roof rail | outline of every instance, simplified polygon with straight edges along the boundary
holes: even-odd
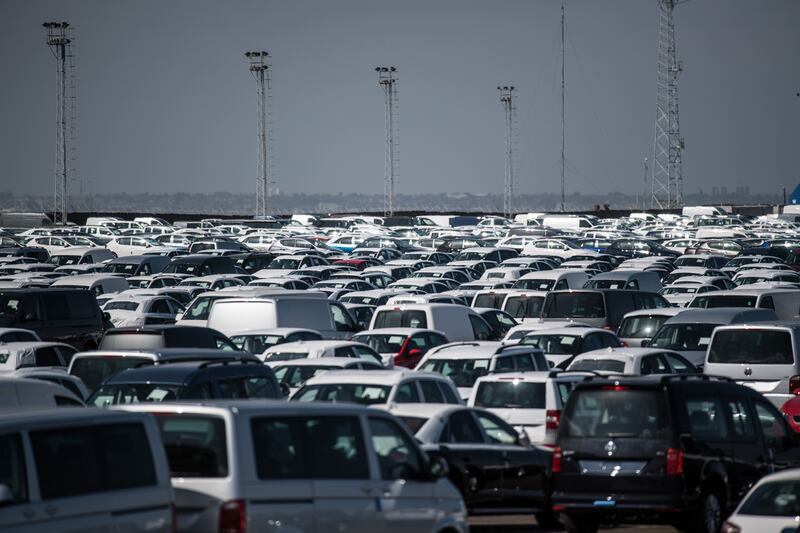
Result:
[[[518,349],[516,350],[537,351],[542,352],[542,350],[534,345],[517,343],[518,344],[514,344],[502,345],[497,348],[494,353],[499,354],[507,350]]]
[[[256,359],[256,360],[246,357],[239,357],[235,358],[225,358],[215,359],[203,362],[197,368],[206,368],[212,365],[227,365],[230,363],[255,364],[263,365],[263,363]]]
[[[570,376],[578,376],[583,375],[588,377],[595,376],[601,377],[605,377],[605,375],[599,373],[599,372],[591,370],[567,370],[555,369],[550,371],[548,377],[553,378],[553,377]]]
[[[458,342],[449,343],[442,345],[438,346],[430,351],[436,350],[436,352],[440,351],[445,348],[449,348],[459,346],[480,346],[479,342],[473,341],[464,341]]]
[[[686,381],[691,379],[695,380],[729,382],[734,384],[735,380],[729,377],[703,374],[670,374],[662,376],[661,381],[676,381],[674,380]]]

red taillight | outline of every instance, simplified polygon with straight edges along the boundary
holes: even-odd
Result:
[[[800,375],[795,375],[790,377],[789,384],[789,389],[791,394],[800,395]]]
[[[624,341],[620,341],[621,348],[622,347],[629,347],[629,345],[628,343]]]
[[[727,521],[721,526],[720,533],[741,533],[741,528],[737,525],[731,522]]]
[[[610,386],[606,386],[602,387],[602,390],[615,391],[624,391],[629,389],[630,388],[626,386],[616,385],[608,385]]]
[[[557,430],[559,426],[561,411],[557,410],[547,410],[546,413],[545,422],[546,430]]]
[[[553,447],[553,453],[551,461],[551,473],[560,473],[562,469],[562,457],[563,459],[562,450],[560,447]]]
[[[666,453],[666,476],[676,476],[683,475],[684,471],[683,460],[683,453],[681,449],[673,448],[669,448]]]
[[[223,503],[220,508],[219,523],[219,533],[246,533],[246,505],[244,500],[231,500]]]

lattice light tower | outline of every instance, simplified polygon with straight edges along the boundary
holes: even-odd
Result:
[[[498,86],[497,88],[500,93],[500,100],[504,110],[505,126],[505,166],[503,196],[503,208],[504,216],[511,218],[513,214],[512,203],[514,191],[514,178],[515,174],[514,157],[514,128],[516,120],[516,108],[514,92],[515,86]]]
[[[71,169],[71,163],[74,159],[72,150],[74,146],[74,55],[72,45],[73,38],[70,26],[67,22],[47,22],[42,25],[47,31],[47,43],[56,60],[57,86],[56,119],[56,150],[53,219],[54,224],[67,224],[67,185]]]
[[[260,218],[265,218],[269,210],[269,200],[270,192],[269,187],[272,182],[272,168],[271,149],[272,141],[271,120],[272,116],[271,109],[271,71],[268,51],[251,51],[244,54],[249,60],[249,69],[257,83],[258,149],[258,162],[256,184],[256,202],[255,217]]]
[[[683,64],[677,60],[675,41],[674,9],[679,4],[684,3],[689,0],[658,0],[660,11],[657,87],[657,100],[651,186],[652,192],[651,207],[664,209],[680,207],[683,203],[682,152],[684,148],[684,141],[680,134],[678,98],[678,79]]]
[[[378,74],[378,83],[384,93],[385,145],[384,197],[384,216],[393,216],[394,212],[395,179],[396,179],[397,166],[398,119],[397,121],[398,99],[396,70],[395,66],[379,66],[374,69]]]

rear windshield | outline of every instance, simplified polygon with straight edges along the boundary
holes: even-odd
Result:
[[[110,301],[105,305],[104,310],[106,311],[117,310],[132,311],[136,311],[140,305],[139,302],[117,301]]]
[[[472,387],[479,378],[489,373],[490,359],[432,359],[425,362],[419,369],[423,371],[436,372],[448,377],[455,383],[457,387]]]
[[[702,351],[706,350],[710,342],[713,331],[720,324],[666,324],[660,328],[649,344],[651,347],[681,351]]]
[[[110,273],[128,274],[133,275],[137,270],[140,264],[136,263],[115,263],[109,264],[103,269],[103,272]]]
[[[618,335],[621,338],[651,338],[661,326],[669,317],[665,316],[637,316],[633,317],[625,318],[619,328]]]
[[[174,415],[170,413],[156,413],[156,419],[159,425],[170,468],[171,477],[206,477],[211,478],[226,477],[228,473],[227,447],[225,432],[225,421],[219,417],[200,415]]]
[[[562,355],[572,355],[576,344],[580,337],[573,335],[527,335],[520,344],[532,345],[542,350],[545,354]]]
[[[74,359],[70,373],[80,378],[91,392],[97,389],[103,381],[109,377],[118,373],[126,369],[134,367],[142,363],[151,362],[152,358],[142,357],[110,357],[98,356],[96,357],[83,357]]]
[[[266,335],[241,335],[233,336],[230,338],[234,345],[240,350],[255,354],[262,354],[266,349],[285,341],[284,337],[280,335]]]
[[[622,373],[625,369],[625,364],[623,361],[603,359],[584,359],[571,363],[568,370],[575,371],[604,371]]]
[[[297,394],[292,397],[292,400],[301,401],[315,401],[345,403],[355,403],[368,405],[386,403],[390,392],[390,387],[386,386],[367,384],[346,384],[309,385],[299,390]]]
[[[669,434],[667,410],[663,395],[658,390],[631,389],[624,387],[609,386],[609,388],[576,390],[572,392],[560,424],[560,436],[579,438],[667,438]]]
[[[782,330],[733,329],[720,331],[715,335],[713,345],[709,348],[708,363],[737,364],[794,364],[792,339],[790,333]]]
[[[549,294],[546,300],[542,316],[546,318],[603,318],[606,314],[605,305],[602,293],[586,292],[574,292],[572,293]]]
[[[362,335],[358,335],[352,340],[365,344],[369,346],[379,353],[399,353],[406,340],[406,335],[388,334],[366,334]]]
[[[709,295],[695,297],[688,307],[697,308],[741,307],[756,308],[757,296],[735,295]]]
[[[371,329],[404,327],[419,328],[423,329],[428,327],[426,315],[424,311],[418,310],[389,310],[385,311],[380,311],[375,318],[375,324]]]
[[[304,365],[302,366],[282,366],[273,368],[275,375],[279,382],[285,383],[292,387],[299,387],[309,379],[339,367],[322,365],[316,366]]]
[[[556,280],[548,279],[521,279],[514,283],[514,288],[519,288],[529,290],[543,291],[547,291],[551,290],[554,285]]]
[[[408,427],[410,431],[414,434],[427,422],[427,418],[408,416],[399,416],[400,420]]]
[[[493,408],[512,408],[545,409],[545,383],[535,383],[515,381],[500,381],[498,382],[482,382],[478,387],[475,403],[476,407]]]
[[[157,403],[169,401],[175,401],[180,398],[183,387],[180,385],[148,383],[134,384],[104,385],[94,393],[87,403],[96,407],[106,407],[112,405],[147,403]]]
[[[742,505],[737,514],[746,515],[793,517],[800,515],[800,480],[782,480],[763,484],[756,489],[752,493]],[[793,530],[793,527],[788,529]]]
[[[544,301],[544,297],[538,296],[519,296],[515,297],[508,297],[505,302],[504,311],[516,319],[529,318],[537,318],[541,315],[542,305]]]
[[[505,298],[506,294],[482,294],[476,296],[473,303],[473,307],[501,309],[503,301]]]

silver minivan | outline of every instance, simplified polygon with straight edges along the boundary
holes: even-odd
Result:
[[[729,377],[760,392],[778,408],[800,391],[800,325],[796,322],[774,322],[769,323],[723,326],[715,330],[709,345],[703,374]]]
[[[110,531],[167,533],[173,531],[173,492],[170,484],[169,469],[155,420],[146,414],[117,412],[82,408],[48,409],[7,414],[0,418],[0,530],[22,533]]]
[[[159,426],[172,473],[179,532],[246,531],[253,533],[271,531],[330,531],[467,532],[466,510],[459,492],[447,479],[447,465],[440,460],[428,458],[402,423],[386,412],[355,405],[290,402],[251,401],[198,404],[170,404],[128,405],[117,409],[153,413]]]

